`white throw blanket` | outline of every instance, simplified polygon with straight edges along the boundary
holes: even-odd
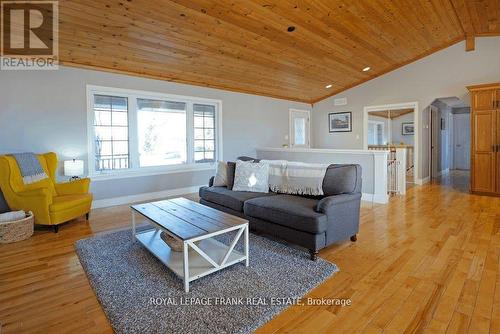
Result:
[[[284,160],[262,160],[260,161],[269,164],[269,186],[271,191],[281,193],[303,195],[324,195],[322,186],[328,165],[297,162],[292,162]]]
[[[1,214],[0,215],[0,223],[11,222],[19,220],[26,218],[26,213],[23,211],[16,211],[12,212],[9,212]]]

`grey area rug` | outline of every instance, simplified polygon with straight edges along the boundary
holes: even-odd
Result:
[[[273,298],[302,298],[307,292],[338,271],[336,265],[321,259],[316,262],[310,261],[307,253],[250,233],[250,268],[240,263],[190,283],[190,293],[184,293],[182,281],[167,268],[152,254],[138,242],[132,243],[131,231],[120,231],[77,241],[76,245],[77,253],[90,282],[115,332],[120,333],[250,333],[271,319],[289,305],[277,305]],[[225,303],[231,303],[234,305],[220,305]],[[198,305],[203,303],[212,305]],[[242,245],[237,246],[240,250]]]

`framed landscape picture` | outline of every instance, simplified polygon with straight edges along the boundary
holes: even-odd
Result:
[[[402,135],[414,135],[414,123],[412,122],[405,122],[407,123],[402,123]]]
[[[352,113],[350,112],[339,112],[337,113],[329,113],[329,131],[330,133],[335,132],[351,132],[352,130]]]

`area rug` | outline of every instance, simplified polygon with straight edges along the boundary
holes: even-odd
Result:
[[[337,271],[336,265],[319,258],[315,263],[309,259],[308,253],[250,233],[250,267],[240,263],[190,283],[190,293],[184,293],[182,281],[167,268],[153,255],[138,242],[132,243],[131,231],[120,231],[80,240],[76,244],[77,253],[90,282],[115,332],[120,333],[250,333],[268,321],[291,304],[295,303],[309,291]]]

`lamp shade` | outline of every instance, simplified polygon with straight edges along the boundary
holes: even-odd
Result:
[[[79,160],[73,159],[74,160],[70,160],[64,161],[64,172],[65,176],[76,177],[74,176],[79,176],[83,175],[84,171],[84,162],[83,160]]]

